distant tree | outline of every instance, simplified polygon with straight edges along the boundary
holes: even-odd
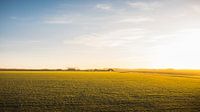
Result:
[[[66,70],[71,71],[76,71],[76,69],[74,68],[69,68]]]
[[[114,71],[114,70],[110,68],[106,71]]]
[[[100,71],[98,69],[94,69],[93,71]]]
[[[55,71],[62,71],[62,69],[55,69]]]

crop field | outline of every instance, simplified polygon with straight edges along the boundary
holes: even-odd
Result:
[[[175,70],[167,71],[149,70],[143,71],[132,71],[124,72],[126,71],[104,72],[90,72],[76,71],[72,72],[66,71],[0,71],[0,112],[71,112],[200,112],[200,71],[181,71]]]

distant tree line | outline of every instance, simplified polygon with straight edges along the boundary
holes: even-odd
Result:
[[[75,68],[70,68],[63,70],[66,71],[113,71],[115,70],[111,68],[105,69],[87,69],[83,70]],[[62,69],[61,68],[61,70],[62,70]]]
[[[70,68],[72,67],[65,69],[8,69],[0,68],[0,71],[95,71],[96,72],[101,71],[99,72],[103,71],[107,72],[106,71],[110,72],[115,70],[111,68],[105,69],[86,69],[82,70],[77,68]]]

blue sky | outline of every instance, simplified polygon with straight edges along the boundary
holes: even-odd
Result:
[[[125,68],[191,68],[195,69],[200,68],[199,60],[200,54],[199,48],[200,24],[200,2],[196,0],[114,0],[31,0],[0,0],[0,68],[65,68],[69,67],[88,68],[104,68],[108,67]]]

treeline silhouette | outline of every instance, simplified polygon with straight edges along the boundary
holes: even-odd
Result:
[[[82,69],[74,68],[60,69],[14,69],[16,68],[12,69],[0,68],[0,71],[98,71],[96,72],[101,71],[110,71],[110,72],[115,70],[111,68],[103,69]]]

